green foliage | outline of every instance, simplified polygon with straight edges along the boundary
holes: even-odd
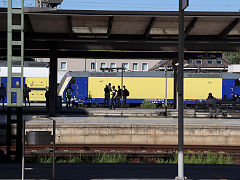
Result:
[[[156,108],[156,105],[153,103],[149,101],[145,100],[144,100],[141,105],[141,108],[145,108],[149,109]]]
[[[94,156],[83,156],[80,154],[79,156],[69,157],[68,158],[64,157],[58,157],[56,160],[57,163],[84,163],[82,162],[89,163],[127,163],[128,161],[126,156],[119,153],[111,154],[107,154],[103,153],[105,154],[97,154]],[[44,157],[37,157],[36,162],[39,163],[52,163],[52,157],[42,156]]]
[[[199,152],[196,154],[190,154],[188,151],[184,157],[184,163],[189,164],[232,164],[232,158],[230,155],[224,156],[221,153],[220,155],[210,152],[208,152],[204,157],[204,154],[200,152]],[[161,163],[177,163],[178,159],[178,155],[179,154],[175,153],[172,158],[167,158],[169,159],[163,158],[161,158],[156,162]]]
[[[225,52],[224,55],[227,59],[230,64],[240,64],[240,52]]]
[[[120,154],[105,154],[105,153],[101,156],[97,156],[97,157],[94,161],[97,163],[127,163],[127,159],[126,156],[124,156]]]

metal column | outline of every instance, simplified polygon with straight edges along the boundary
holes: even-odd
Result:
[[[188,0],[179,0],[179,32],[178,41],[179,39],[178,46],[178,59],[179,63],[178,70],[178,177],[175,178],[178,180],[183,180],[185,179],[184,174],[184,120],[183,116],[184,108],[184,94],[183,89],[184,71],[183,67],[184,61],[184,10],[188,5]]]
[[[173,95],[174,93],[173,107],[175,110],[177,107],[177,76],[178,78],[177,72],[177,68],[176,64],[177,62],[175,58],[173,61],[174,78],[174,90]]]
[[[56,114],[56,106],[57,90],[57,55],[56,50],[51,50],[50,65],[49,83],[49,116],[55,116]]]
[[[8,72],[7,87],[7,154],[9,158],[11,155],[15,155],[15,158],[17,161],[21,161],[22,153],[22,136],[23,126],[22,115],[23,93],[23,74],[24,52],[24,0],[18,0],[21,1],[21,8],[12,8],[12,0],[8,0],[8,33],[7,38],[8,36],[7,44],[8,42],[7,49]],[[14,14],[21,17],[20,24],[13,24],[12,18]],[[12,124],[16,124],[17,133],[14,136],[12,133]],[[16,151],[14,152],[11,151],[11,145],[16,142]],[[19,39],[13,39],[13,32],[18,33],[15,37]],[[20,54],[16,54],[15,50],[20,50]],[[17,117],[13,119],[12,115]],[[13,67],[15,68],[13,72]]]

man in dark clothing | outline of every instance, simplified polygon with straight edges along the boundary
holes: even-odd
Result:
[[[6,93],[6,88],[5,88],[3,83],[1,83],[0,92],[0,102],[2,99],[3,107],[4,109],[4,105]]]
[[[29,92],[31,92],[31,90],[28,86],[27,88],[27,84],[25,84],[23,90],[24,99],[25,103],[25,108],[26,106],[27,101],[28,99],[29,107],[30,109],[30,103],[29,96]]]
[[[104,107],[109,107],[110,95],[110,90],[107,84],[105,88],[104,87],[105,96],[104,103]]]
[[[210,118],[213,118],[213,112],[215,111],[215,115],[214,117],[217,118],[219,110],[217,102],[217,99],[212,96],[212,93],[209,93],[208,98],[206,100],[207,106],[208,104],[210,114]]]
[[[112,96],[110,109],[112,109],[112,106],[114,110],[116,106],[117,93],[118,95],[117,89],[116,91],[115,86],[111,87],[113,88],[112,91]]]
[[[123,101],[125,109],[127,106],[126,101],[128,95],[129,97],[129,92],[125,87],[124,85],[123,88]]]
[[[121,90],[120,86],[118,86],[118,92],[117,97],[118,103],[118,107],[121,107],[121,103],[122,93],[122,88]]]
[[[73,89],[72,88],[70,83],[66,91],[67,97],[67,102],[66,107],[68,108],[69,107],[70,108],[71,101]]]

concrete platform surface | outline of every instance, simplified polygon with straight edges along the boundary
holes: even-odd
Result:
[[[55,119],[57,124],[122,124],[135,125],[133,124],[140,125],[173,125],[177,126],[178,124],[178,118],[173,118],[171,117],[167,118],[163,117],[159,118],[145,117],[92,117],[72,116],[50,117],[52,118],[41,116],[26,116],[26,123],[29,124],[44,124],[48,123],[51,124],[51,119]],[[184,124],[186,125],[203,126],[240,126],[240,119],[234,118],[229,119],[221,118],[184,118]]]
[[[83,164],[76,163],[68,164],[60,164],[56,163],[55,179],[64,180],[98,180],[102,179],[111,180],[116,179],[129,180],[146,179],[144,180],[170,179],[174,179],[177,175],[177,164]],[[189,165],[185,164],[185,176],[189,179],[196,180],[205,179],[215,179],[222,180],[224,179],[239,180],[240,166],[234,165]],[[27,179],[51,179],[51,164],[26,164],[25,177]],[[0,164],[0,179],[21,179],[21,165],[12,163],[13,164]]]

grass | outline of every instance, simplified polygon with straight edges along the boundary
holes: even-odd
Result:
[[[190,154],[188,151],[184,157],[184,163],[187,164],[232,164],[233,162],[232,157],[229,155],[223,156],[223,154],[220,154],[220,155],[210,152],[209,152],[205,155],[204,155],[200,152],[199,152],[196,154]],[[158,163],[177,163],[178,159],[178,155],[176,152],[173,157],[169,158],[162,158],[158,159]]]
[[[156,105],[153,103],[149,101],[145,100],[144,100],[141,105],[141,108],[145,108],[150,109],[156,108]]]
[[[108,154],[104,153],[105,154],[97,154],[94,156],[82,156],[80,153],[79,156],[67,157],[57,157],[56,160],[57,163],[128,163],[128,161],[126,156],[119,153],[112,154]],[[52,157],[44,156],[40,156],[42,157],[37,157],[32,160],[33,161],[39,163],[52,163]]]
[[[136,161],[136,158],[134,159],[127,158],[127,156],[120,153],[109,154],[105,153],[103,154],[97,154],[93,156],[87,156],[80,154],[78,156],[68,157],[57,157],[56,160],[57,163],[134,163],[138,162],[143,163],[147,163],[152,162],[161,163],[174,164],[178,162],[178,154],[176,153],[169,157],[161,158],[149,159],[143,158],[145,159],[139,159],[139,161]],[[217,154],[210,152],[206,154],[199,152],[196,154],[194,154],[187,152],[184,157],[184,163],[187,164],[233,164],[233,161],[231,156],[229,155]],[[52,157],[40,156],[42,157],[37,157],[31,160],[31,162],[44,163],[52,163]]]

